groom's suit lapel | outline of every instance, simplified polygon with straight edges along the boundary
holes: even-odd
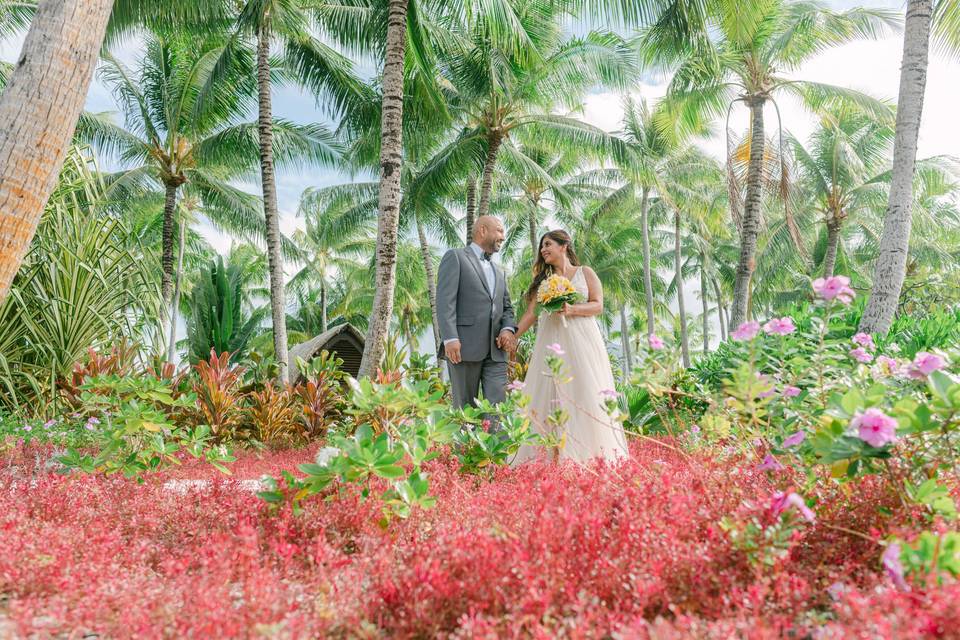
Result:
[[[478,277],[491,299],[494,297],[493,292],[490,291],[489,286],[483,272],[479,259],[471,248],[468,247],[463,250],[468,260],[473,267]],[[495,275],[496,273],[496,269],[494,269]]]

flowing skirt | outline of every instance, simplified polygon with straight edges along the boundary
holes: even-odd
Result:
[[[539,318],[536,338],[523,391],[530,397],[526,412],[531,421],[533,432],[550,435],[550,441],[561,446],[548,449],[537,446],[522,446],[512,464],[517,464],[541,455],[550,455],[583,463],[599,457],[612,461],[627,454],[626,438],[620,423],[609,416],[605,406],[605,399],[614,392],[615,382],[602,335],[595,317],[570,317],[564,322],[560,316],[542,310]],[[546,358],[554,354],[558,347],[563,365],[560,378],[554,378]],[[559,408],[567,415],[567,421],[562,424],[550,424],[546,419]]]

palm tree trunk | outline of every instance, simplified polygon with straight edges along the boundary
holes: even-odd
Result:
[[[478,218],[489,214],[489,208],[492,189],[493,175],[499,149],[502,143],[502,136],[498,133],[494,133],[489,136],[488,143],[488,150],[484,167],[481,185],[478,212]]]
[[[823,264],[823,277],[831,277],[834,273],[840,237],[841,224],[836,221],[827,221],[827,241]]]
[[[320,287],[321,322],[321,333],[326,333],[328,329],[327,292],[327,288],[325,275],[321,280]]]
[[[536,209],[533,205],[528,212],[528,227],[531,245],[533,260],[535,261],[539,248],[539,244],[537,234],[537,226],[538,222],[536,213]]]
[[[728,333],[725,321],[722,297],[720,288],[715,278],[712,281],[716,298],[717,308],[717,312],[721,334],[721,340],[726,341],[728,337]]]
[[[167,337],[172,333],[170,312],[173,294],[174,256],[175,215],[179,189],[182,182],[176,179],[166,182],[165,187],[165,200],[163,214],[161,242],[161,290],[163,310],[162,326],[163,336]]]
[[[746,195],[743,218],[740,233],[740,253],[735,278],[730,327],[736,327],[746,321],[749,315],[749,294],[751,278],[755,267],[755,258],[762,191],[762,164],[765,142],[763,109],[766,98],[754,96],[749,103],[751,115],[751,136]]]
[[[633,367],[631,350],[629,338],[629,324],[627,312],[626,303],[620,305],[620,322],[621,344],[623,352],[623,362],[624,366],[623,377],[623,381],[624,385],[628,384]]]
[[[649,336],[655,333],[655,323],[653,303],[652,280],[651,269],[652,271],[649,235],[649,222],[648,218],[649,210],[649,187],[642,187],[641,210],[641,220],[643,263],[644,290],[647,319],[647,335]]]
[[[709,306],[707,290],[707,281],[705,265],[705,256],[701,252],[700,265],[700,289],[702,305],[702,320],[703,342],[703,353],[706,354],[710,351],[709,311]]]
[[[675,245],[674,250],[675,272],[675,279],[677,295],[678,309],[680,321],[682,358],[683,366],[690,367],[690,360],[688,338],[688,333],[685,310],[684,285],[682,274],[681,233],[681,220],[679,211],[675,211]]]
[[[180,300],[186,233],[186,220],[181,220],[179,226],[179,240],[177,264],[174,285],[173,299],[170,309],[170,319],[169,342],[166,361],[172,363],[174,358],[176,346],[176,332],[177,314]]]
[[[286,384],[288,377],[288,356],[284,283],[284,269],[282,256],[273,153],[271,81],[270,76],[270,34],[269,17],[265,17],[258,33],[257,64],[259,112],[258,126],[260,147],[260,160],[266,231],[266,239],[269,271],[270,297],[275,356],[279,371],[278,378],[280,384]]]
[[[431,309],[433,331],[435,340],[434,345],[434,352],[438,353],[439,346],[441,341],[437,308],[436,285],[434,271],[433,259],[423,226],[419,219],[417,221],[417,229],[427,282],[428,295]]]
[[[359,375],[368,376],[375,371],[381,360],[392,314],[395,283],[399,212],[401,199],[402,117],[404,86],[403,70],[405,57],[407,0],[389,0],[385,61],[382,80],[381,142],[378,232],[376,252],[375,292]]]
[[[0,304],[5,299],[23,258],[29,248],[48,198],[57,182],[59,172],[86,97],[114,0],[41,0],[11,77],[0,99]]]
[[[476,179],[472,177],[467,180],[466,191],[466,232],[465,241],[468,246],[472,241],[473,227],[476,216],[476,192],[477,186]]]
[[[903,55],[898,102],[891,183],[887,212],[874,271],[872,291],[860,323],[860,331],[885,334],[889,329],[896,311],[905,276],[911,229],[911,212],[918,136],[921,122],[927,73],[932,6],[932,0],[909,0],[906,15]]]

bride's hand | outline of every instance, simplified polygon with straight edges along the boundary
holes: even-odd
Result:
[[[574,305],[567,303],[565,303],[559,313],[561,316],[572,317],[575,315],[574,309]]]

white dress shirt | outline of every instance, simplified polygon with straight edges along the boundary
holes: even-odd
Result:
[[[484,259],[484,249],[474,242],[469,245],[470,248],[478,258],[480,262],[480,266],[487,283],[491,298],[493,297],[495,289],[496,275],[491,260],[487,259]]]

